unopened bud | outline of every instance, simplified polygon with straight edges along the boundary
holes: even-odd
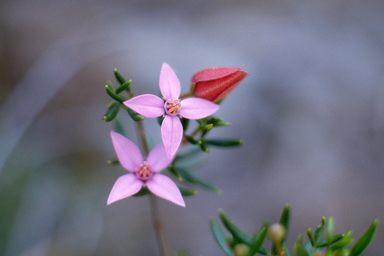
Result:
[[[234,252],[235,256],[243,256],[248,255],[249,249],[249,247],[247,245],[243,244],[237,244],[234,248]]]
[[[286,231],[284,227],[280,224],[278,223],[276,223],[272,225],[268,228],[267,234],[269,238],[273,241],[279,241],[284,238]]]
[[[216,102],[222,99],[238,85],[249,73],[240,70],[245,66],[239,67],[228,67],[212,68],[204,69],[194,74],[192,78],[191,90],[195,96],[201,98],[214,102]]]

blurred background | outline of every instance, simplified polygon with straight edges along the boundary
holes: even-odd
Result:
[[[109,135],[112,124],[102,121],[110,99],[104,89],[106,82],[114,80],[113,69],[117,68],[126,78],[133,80],[132,87],[136,95],[158,92],[158,81],[161,65],[164,61],[172,66],[180,80],[183,92],[187,91],[193,74],[202,68],[243,65],[250,74],[223,102],[217,115],[232,123],[230,127],[217,129],[210,137],[243,138],[244,146],[230,150],[211,148],[209,158],[194,172],[224,191],[219,195],[200,189],[198,196],[186,198],[186,209],[164,200],[158,200],[171,250],[184,250],[191,255],[223,255],[210,232],[209,217],[217,217],[217,209],[222,207],[238,226],[251,235],[268,219],[276,223],[285,204],[292,204],[292,213],[288,244],[290,249],[299,234],[318,225],[322,216],[335,218],[337,232],[347,232],[350,228],[357,239],[376,217],[384,220],[384,4],[380,1],[287,1],[174,0],[86,1],[43,1],[2,0],[0,4],[0,255],[158,255],[155,237],[150,217],[149,199],[145,197],[124,199],[107,207],[106,202],[113,184],[125,171],[121,167],[107,165],[106,160],[116,158]],[[373,242],[364,255],[380,255],[384,249],[384,230],[381,223]],[[122,116],[122,120],[131,139],[137,141],[135,128],[128,117]],[[145,125],[151,134],[161,134],[155,120],[146,120]]]

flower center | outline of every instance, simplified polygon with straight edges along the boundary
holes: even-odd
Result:
[[[153,171],[150,165],[145,161],[143,161],[143,163],[139,165],[139,166],[136,171],[136,173],[137,177],[143,181],[148,181],[146,180],[150,179],[153,174]]]
[[[180,100],[175,100],[172,99],[165,101],[164,107],[166,114],[173,116],[179,114],[181,105],[179,101]]]

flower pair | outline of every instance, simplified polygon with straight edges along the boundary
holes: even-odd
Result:
[[[165,116],[161,126],[161,134],[163,143],[158,145],[150,152],[145,160],[135,144],[123,136],[115,132],[111,131],[111,137],[118,158],[121,165],[131,173],[119,177],[113,187],[108,199],[107,205],[135,194],[140,191],[144,185],[154,194],[181,206],[185,206],[183,198],[176,184],[168,177],[158,173],[171,163],[181,143],[183,135],[183,127],[179,118],[196,119],[204,118],[214,113],[218,110],[219,106],[214,103],[224,97],[246,77],[248,73],[241,71],[242,67],[238,68],[222,68],[201,70],[193,76],[192,81],[194,95],[201,98],[189,98],[182,100],[179,99],[180,93],[180,83],[176,75],[172,69],[168,64],[163,63],[160,75],[159,83],[162,99],[157,96],[149,94],[140,95],[124,102],[127,107],[148,118],[152,118]]]

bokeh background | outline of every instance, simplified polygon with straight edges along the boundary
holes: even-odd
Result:
[[[107,160],[116,157],[108,134],[112,124],[102,121],[109,98],[103,89],[107,81],[115,82],[112,69],[117,68],[128,78],[132,79],[134,94],[158,93],[158,79],[162,61],[172,66],[180,79],[183,91],[188,90],[191,76],[198,70],[211,67],[244,65],[250,74],[223,102],[217,115],[232,123],[230,127],[218,129],[212,136],[243,138],[244,146],[231,150],[211,148],[209,155],[194,172],[224,191],[219,195],[200,189],[198,196],[185,199],[187,207],[183,209],[164,200],[158,200],[171,250],[184,250],[191,255],[224,255],[213,239],[209,226],[209,216],[217,217],[217,208],[223,208],[236,224],[250,234],[256,231],[266,218],[277,222],[285,203],[292,205],[292,220],[288,243],[291,248],[298,234],[318,225],[322,216],[334,216],[338,233],[352,230],[358,238],[375,218],[384,219],[384,5],[382,1],[341,1],[235,0],[205,1],[155,0],[105,1],[43,1],[2,0],[0,4],[0,255],[12,256],[49,255],[158,255],[154,232],[151,223],[148,197],[131,198],[106,206],[106,200],[116,179],[126,172],[120,167],[106,164]],[[384,249],[384,230],[381,224],[373,242],[364,255],[381,255]],[[129,135],[135,142],[137,134],[129,118],[122,117]],[[151,134],[161,134],[155,121],[146,120],[145,125]]]

